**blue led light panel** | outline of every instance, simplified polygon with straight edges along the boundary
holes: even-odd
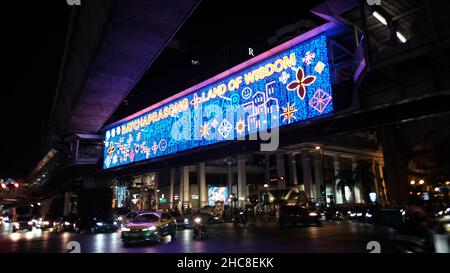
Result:
[[[305,120],[333,112],[332,95],[332,81],[330,69],[328,39],[322,34],[266,59],[185,95],[105,131],[104,138],[104,157],[103,168],[107,169],[163,156],[248,135],[265,128],[294,124],[298,124]],[[234,111],[245,114],[228,115]]]

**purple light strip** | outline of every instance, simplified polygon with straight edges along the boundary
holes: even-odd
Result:
[[[196,90],[200,89],[215,82],[219,81],[229,76],[255,64],[281,52],[282,52],[300,43],[313,38],[318,35],[336,28],[337,24],[333,22],[329,22],[300,35],[290,40],[248,60],[217,75],[172,96],[133,114],[111,124],[103,128],[101,131],[107,130],[118,125],[132,120],[161,106],[165,105],[177,99],[185,96]]]

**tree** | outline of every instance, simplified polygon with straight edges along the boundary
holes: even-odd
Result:
[[[338,180],[337,186],[339,188],[343,198],[343,202],[347,204],[347,200],[345,194],[345,186],[349,187],[352,193],[352,198],[354,203],[355,200],[354,187],[355,186],[354,173],[349,169],[338,169],[334,179]]]

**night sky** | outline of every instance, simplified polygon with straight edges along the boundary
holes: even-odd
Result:
[[[26,177],[34,166],[46,152],[42,148],[42,137],[53,102],[65,41],[71,9],[64,0],[59,1],[11,1],[2,3],[2,10],[10,16],[2,16],[2,44],[3,86],[0,96],[1,139],[0,144],[0,175],[19,178]],[[262,1],[220,1],[204,0],[174,38],[183,45],[183,50],[176,49],[172,46],[165,49],[127,98],[112,116],[108,123],[115,121],[183,90],[249,58],[245,53],[251,46],[257,55],[270,48],[266,41],[281,27],[303,19],[315,20],[319,25],[321,20],[308,12],[318,1],[298,1],[295,5],[290,1],[277,1],[278,5],[261,5]],[[222,56],[230,46],[240,48],[237,58],[226,58]],[[201,63],[195,66],[190,63],[194,59]],[[240,50],[245,51],[241,56]]]
[[[26,176],[41,155],[40,145],[42,132],[47,117],[50,111],[55,90],[67,28],[70,9],[64,1],[4,1],[1,6],[4,14],[1,18],[2,38],[2,76],[3,87],[0,94],[1,105],[0,109],[1,129],[0,152],[0,175],[5,175],[13,177],[21,177]]]

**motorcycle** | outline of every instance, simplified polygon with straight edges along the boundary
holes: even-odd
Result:
[[[234,223],[235,226],[240,225],[244,226],[245,228],[247,221],[247,219],[245,214],[244,211],[239,211],[237,215],[235,216]]]
[[[206,228],[204,224],[203,223],[202,218],[198,217],[194,219],[194,238],[195,240],[199,240],[206,239],[207,237]]]

